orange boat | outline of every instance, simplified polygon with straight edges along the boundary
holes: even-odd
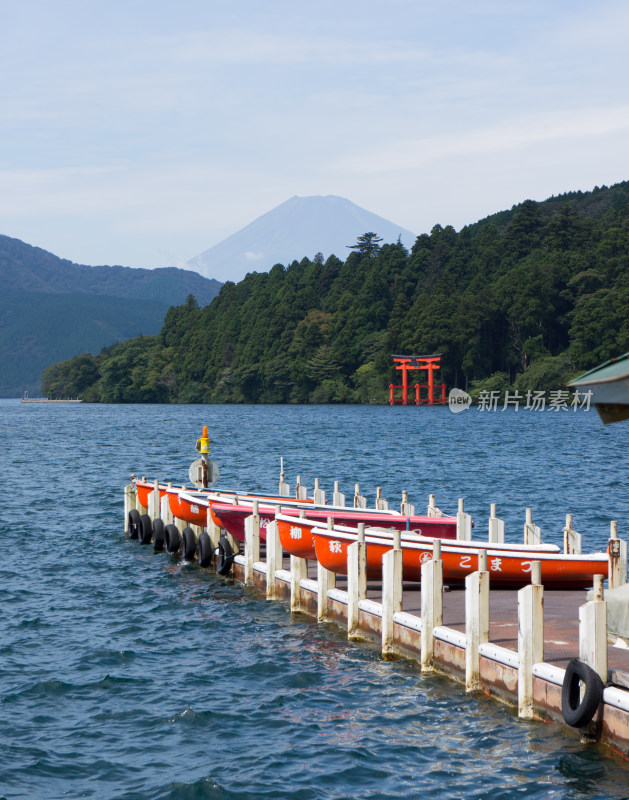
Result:
[[[313,500],[307,499],[299,501],[273,495],[253,494],[240,491],[216,491],[207,489],[203,490],[193,489],[187,490],[185,486],[169,486],[165,484],[159,484],[160,498],[168,496],[170,510],[174,516],[189,523],[205,527],[207,520],[207,510],[212,502],[232,503],[237,502],[243,502],[251,505],[254,500],[258,502],[296,504],[300,506],[312,504]],[[154,482],[134,480],[139,501],[142,506],[147,507],[149,494],[154,490]]]
[[[148,497],[154,488],[154,482],[142,481],[136,479],[134,482],[136,489],[138,500],[142,506],[147,507],[148,505]],[[168,488],[165,484],[159,484],[160,498],[164,496]],[[179,492],[181,490],[173,487],[173,491]]]
[[[592,587],[594,575],[608,576],[608,556],[604,553],[584,555],[569,555],[559,552],[559,548],[553,545],[539,545],[495,544],[487,542],[442,543],[441,550],[444,583],[461,585],[468,574],[478,569],[478,555],[481,550],[486,550],[491,585],[495,588],[518,588],[531,583],[531,566],[533,561],[541,561],[541,577],[544,587],[550,589],[578,589]],[[347,575],[347,547],[357,540],[357,529],[335,527],[334,529],[312,528],[317,560],[325,568],[338,574]],[[413,537],[403,534],[401,542],[404,581],[421,581],[421,565],[433,557],[433,541],[424,537]],[[367,578],[382,579],[382,556],[392,548],[392,539],[379,533],[370,532],[365,535],[366,548]]]
[[[280,514],[274,515],[277,521],[279,537],[284,551],[289,554],[308,559],[316,559],[313,529],[321,525],[323,521],[331,517],[334,521],[335,526],[355,526],[360,523],[383,530],[383,536],[387,535],[385,531],[390,531],[392,536],[394,530],[402,531],[404,536],[409,535],[426,537],[430,542],[434,538],[449,540],[456,540],[456,519],[448,517],[439,517],[417,516],[408,517],[395,513],[388,515],[378,511],[365,513],[366,509],[326,509],[324,513],[317,515],[309,510],[306,518],[300,518],[298,514],[282,509]]]

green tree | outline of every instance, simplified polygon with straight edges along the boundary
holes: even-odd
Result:
[[[351,250],[357,251],[361,256],[365,256],[371,258],[376,256],[380,248],[379,244],[383,239],[373,232],[368,232],[358,237],[357,242],[353,245],[347,247]]]

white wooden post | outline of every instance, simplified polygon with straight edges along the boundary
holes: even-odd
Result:
[[[221,532],[220,526],[217,525],[214,521],[211,514],[210,508],[207,509],[206,526],[211,543],[212,551],[213,553],[218,546],[220,540]]]
[[[609,559],[608,574],[608,585],[610,589],[619,587],[627,582],[627,541],[618,538],[617,522],[612,520],[610,528],[610,538],[608,544],[608,555]]]
[[[343,507],[345,506],[345,495],[339,491],[339,481],[334,481],[333,504],[334,506]]]
[[[154,482],[154,489],[149,493],[147,502],[148,504],[147,512],[151,519],[152,520],[159,518],[160,510],[160,499],[159,482],[156,478]]]
[[[518,680],[518,715],[523,718],[533,718],[533,665],[543,661],[544,649],[543,624],[543,587],[540,582],[541,572],[541,565],[540,561],[533,561],[531,567],[531,574],[533,583],[523,588],[518,591],[518,653],[519,657]]]
[[[524,528],[524,545],[536,545],[541,544],[541,531],[540,527],[534,524],[532,520],[532,508],[526,508],[526,518]]]
[[[564,554],[581,554],[582,540],[581,534],[577,533],[572,527],[573,521],[573,514],[566,514],[566,523],[563,530],[564,536]]]
[[[258,511],[258,501],[253,501],[253,514],[245,518],[245,559],[244,582],[247,584],[252,584],[254,571],[253,565],[260,560],[260,519]]]
[[[173,523],[173,516],[170,507],[169,498],[167,493],[160,499],[160,516],[165,526]]]
[[[140,514],[141,515],[147,513],[147,508],[142,505],[136,492],[136,508]],[[146,483],[146,478],[144,475],[141,479],[141,483]]]
[[[241,546],[240,542],[233,537],[229,532],[223,529],[222,534],[227,540],[231,547],[233,553],[238,555],[241,551]]]
[[[175,517],[174,519],[174,523],[178,530],[180,534],[182,534],[185,528],[188,527],[188,522],[183,519]]]
[[[336,583],[336,574],[327,570],[319,563],[317,565],[317,582],[318,586],[317,607],[317,618],[320,623],[328,618],[328,590],[335,587]],[[329,530],[333,529],[333,518],[329,517],[327,521],[327,526]]]
[[[394,531],[394,548],[383,555],[382,564],[382,626],[381,630],[382,636],[382,653],[385,657],[394,651],[393,622],[394,613],[402,611],[402,553],[400,541],[401,536],[400,531]]]
[[[276,581],[275,576],[277,571],[282,569],[283,559],[283,554],[282,547],[279,535],[277,522],[274,520],[267,525],[266,534],[267,583],[266,588],[266,598],[269,600],[275,600],[279,598],[279,594],[276,587]],[[276,513],[280,512],[278,507]]]
[[[347,549],[348,557],[348,574],[347,579],[348,601],[348,639],[354,639],[359,638],[359,602],[366,597],[366,561],[365,528],[364,523],[359,523],[357,541],[351,544]]]
[[[402,499],[400,509],[400,513],[405,516],[413,516],[415,513],[415,509],[413,505],[408,502],[408,494],[406,490],[403,490],[402,495]]]
[[[301,611],[301,580],[307,578],[307,563],[306,559],[301,558],[291,555],[290,558],[291,580],[291,612],[297,612]]]
[[[433,517],[437,516],[436,512],[435,498],[434,494],[430,493],[429,497],[427,509],[427,517]]]
[[[421,672],[429,672],[433,670],[434,639],[433,628],[442,625],[443,563],[441,559],[441,540],[435,539],[433,545],[433,558],[422,565],[421,570]]]
[[[490,511],[490,517],[488,523],[488,541],[492,543],[504,543],[505,539],[505,525],[504,520],[497,518],[496,511],[496,504],[491,502]]]
[[[184,529],[186,528],[188,524],[185,520],[175,517],[173,517],[173,523],[177,528],[180,534],[182,534]],[[186,491],[186,486],[183,484],[180,491]]]
[[[457,530],[456,537],[458,540],[469,541],[472,537],[472,533],[471,516],[464,511],[464,499],[459,497],[458,506],[458,510],[456,518],[456,526]]]
[[[382,491],[381,487],[377,487],[376,498],[376,504],[375,506],[377,510],[388,510],[389,506],[388,502],[384,499],[382,495]]]
[[[313,496],[315,504],[321,505],[325,505],[326,501],[325,492],[320,489],[319,478],[315,478],[314,485],[314,492]]]
[[[327,570],[319,563],[317,563],[317,582],[318,586],[317,607],[317,618],[319,622],[325,621],[328,617],[328,590],[334,588],[336,584],[336,577],[335,573]]]
[[[360,485],[356,482],[353,500],[353,507],[358,509],[367,508],[367,502],[366,498],[360,494]]]
[[[487,551],[482,549],[479,553],[479,566],[478,571],[467,575],[465,579],[465,612],[466,634],[466,691],[472,691],[480,688],[480,660],[479,645],[489,641],[489,594],[490,578],[487,568]]]
[[[151,490],[148,495],[147,502],[147,514],[153,521],[156,517],[156,505],[158,510],[160,504],[155,502],[155,491]]]
[[[136,508],[136,498],[135,485],[132,483],[126,485],[124,491],[124,532],[128,534],[129,526],[129,513],[131,510]]]
[[[301,483],[301,476],[297,474],[296,485],[296,499],[307,499],[307,490],[306,486]]]
[[[594,575],[594,599],[579,607],[579,658],[598,673],[605,685],[608,679],[607,648],[607,603],[603,598],[603,577],[599,575]]]
[[[290,488],[289,484],[285,482],[285,477],[283,463],[283,457],[281,457],[281,468],[279,484],[278,489],[278,493],[281,497],[286,496],[287,498],[290,494]]]
[[[434,494],[429,494],[429,498],[427,510],[427,516],[439,518],[444,516],[443,511],[435,505],[435,498]]]

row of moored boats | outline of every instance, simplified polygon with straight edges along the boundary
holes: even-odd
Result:
[[[422,563],[432,558],[435,538],[440,540],[444,582],[453,585],[462,584],[466,576],[479,568],[479,553],[486,552],[490,583],[495,588],[519,587],[531,583],[532,562],[540,561],[542,582],[546,588],[587,588],[593,584],[594,575],[608,576],[609,561],[607,553],[565,554],[554,544],[531,545],[457,539],[457,522],[454,516],[405,515],[400,512],[317,504],[310,500],[296,500],[281,496],[215,491],[211,489],[194,490],[159,484],[160,499],[166,497],[173,516],[191,525],[206,527],[209,513],[213,522],[241,544],[245,539],[245,519],[254,513],[254,502],[260,519],[260,540],[265,543],[267,526],[275,520],[284,554],[317,561],[328,570],[340,575],[347,575],[347,547],[364,536],[368,579],[380,579],[382,574],[382,557],[398,539],[402,552],[404,581],[420,581]],[[136,479],[135,485],[139,503],[146,508],[155,483]],[[200,563],[207,563],[207,533],[198,539]],[[217,553],[225,565],[226,548],[232,554],[227,543]],[[188,557],[195,546],[195,540],[189,534]]]

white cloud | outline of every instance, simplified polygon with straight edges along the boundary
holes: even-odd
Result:
[[[0,33],[0,232],[51,230],[62,244],[81,240],[81,260],[99,263],[105,239],[113,260],[125,262],[127,252],[148,253],[144,262],[181,252],[189,241],[188,257],[209,247],[293,194],[338,194],[411,229],[423,230],[435,222],[468,221],[526,197],[604,182],[625,179],[629,109],[624,103],[629,10],[617,2],[540,2],[443,0],[327,0],[297,8],[291,0],[260,2],[155,4],[114,4],[35,0],[12,5]],[[89,256],[90,238],[97,227],[102,231],[96,254]]]
[[[535,145],[551,142],[604,137],[629,130],[629,105],[610,108],[594,108],[560,111],[543,114],[532,114],[482,128],[474,128],[458,131],[448,135],[407,138],[389,142],[383,147],[358,153],[332,164],[332,170],[352,170],[357,172],[372,173],[416,169],[427,163],[446,158],[522,150]]]

